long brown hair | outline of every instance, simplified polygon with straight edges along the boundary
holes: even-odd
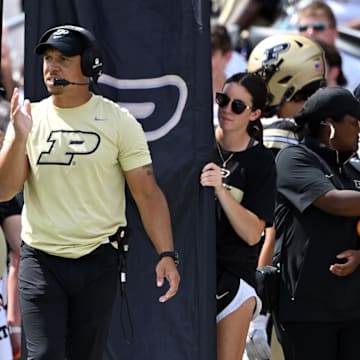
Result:
[[[225,84],[229,83],[234,82],[246,88],[246,89],[250,94],[252,98],[253,106],[253,110],[260,109],[262,112],[268,100],[268,91],[267,86],[265,82],[261,77],[254,73],[242,72],[235,74],[226,80]],[[250,136],[259,142],[263,144],[263,127],[259,117],[259,118],[253,121],[250,121],[247,128],[247,131]]]

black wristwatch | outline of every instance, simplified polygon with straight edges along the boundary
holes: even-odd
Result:
[[[165,251],[159,254],[159,260],[160,260],[165,257],[171,257],[173,259],[176,266],[179,264],[179,256],[177,251]]]

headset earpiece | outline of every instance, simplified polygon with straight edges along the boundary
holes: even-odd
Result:
[[[99,76],[101,75],[103,66],[101,53],[99,49],[97,47],[93,46],[91,47],[86,48],[81,56],[81,66],[83,74],[86,76],[92,77],[95,83],[96,83]]]

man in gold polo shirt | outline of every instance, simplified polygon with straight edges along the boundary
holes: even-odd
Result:
[[[176,268],[169,211],[166,200],[154,178],[148,146],[141,126],[129,112],[111,101],[90,92],[88,86],[90,77],[95,83],[102,72],[102,58],[93,35],[84,28],[67,25],[53,28],[44,33],[34,51],[43,57],[43,79],[51,96],[34,105],[26,99],[23,106],[18,104],[19,92],[16,88],[11,101],[11,122],[0,157],[0,200],[9,199],[24,186],[24,199],[21,259],[19,282],[22,314],[29,358],[55,360],[72,359],[101,360],[107,337],[117,278],[117,254],[109,239],[119,228],[126,225],[125,210],[125,181],[135,200],[145,228],[160,257],[156,268],[157,286],[162,286],[165,278],[169,281],[169,290],[158,300],[163,303],[176,294],[180,279]]]

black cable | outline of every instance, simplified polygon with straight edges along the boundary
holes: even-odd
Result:
[[[126,290],[127,274],[127,256],[129,248],[128,241],[129,234],[128,233],[128,229],[125,227],[119,227],[116,233],[110,237],[110,242],[117,241],[118,265],[119,273],[120,293],[121,297],[120,310],[120,321],[125,341],[129,344],[131,344],[133,340],[134,335],[134,331],[128,299]],[[121,315],[123,311],[125,305],[125,312],[129,326],[130,335],[127,336],[126,326]]]

